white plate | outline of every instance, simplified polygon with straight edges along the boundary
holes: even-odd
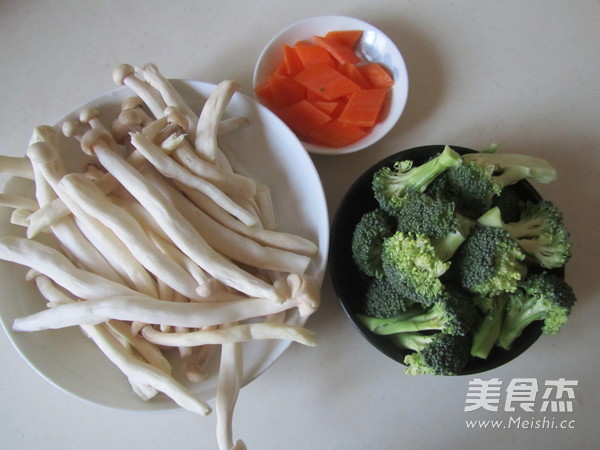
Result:
[[[236,92],[227,109],[226,115],[245,116],[251,123],[222,137],[224,144],[228,146],[251,173],[270,187],[280,230],[300,235],[318,243],[320,250],[307,271],[319,281],[323,280],[326,265],[329,237],[329,220],[323,188],[315,167],[298,139],[275,115],[249,97]],[[179,407],[162,394],[148,402],[143,402],[132,391],[127,379],[76,328],[29,333],[15,332],[11,329],[14,319],[45,309],[45,303],[34,287],[23,279],[27,268],[0,260],[0,285],[3,289],[0,304],[0,316],[2,324],[11,340],[24,359],[43,377],[57,387],[82,399],[104,406],[128,410],[167,410]],[[268,369],[290,345],[285,341],[262,341],[245,345],[244,385]],[[93,99],[59,121],[59,125],[68,118],[75,118],[83,107],[99,107],[103,118],[114,117],[126,97],[134,95],[128,88],[122,87]],[[173,82],[192,107],[198,112],[215,85],[201,82],[174,80]],[[193,393],[201,398],[209,400],[216,396],[216,366],[211,377],[203,383],[194,385],[187,383]],[[70,170],[80,170],[84,158],[76,143],[65,139],[65,158]],[[22,236],[25,232],[22,228],[10,224],[10,210],[0,207],[0,234]],[[19,179],[10,179],[4,192],[15,193],[32,192],[32,183]],[[292,325],[304,322],[296,313],[286,320]]]

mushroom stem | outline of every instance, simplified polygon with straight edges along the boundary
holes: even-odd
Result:
[[[3,206],[15,209],[23,209],[31,211],[34,211],[38,209],[38,203],[34,200],[30,198],[21,196],[19,195],[15,195],[0,193],[0,206]]]
[[[16,177],[24,178],[33,180],[34,176],[30,161],[24,157],[14,157],[10,156],[0,155],[0,173],[6,173]]]
[[[314,332],[302,327],[275,323],[264,322],[260,323],[239,324],[213,329],[200,330],[181,333],[179,332],[163,333],[150,326],[142,328],[142,335],[149,341],[159,345],[171,347],[185,346],[190,347],[213,344],[221,344],[270,339],[280,339],[292,341],[309,346],[316,346],[316,342],[313,337]]]
[[[196,290],[198,285],[191,275],[180,266],[177,262],[160,251],[154,244],[138,221],[123,208],[112,203],[100,189],[91,181],[80,174],[68,174],[62,178],[59,184],[72,199],[88,214],[108,227],[123,243],[137,260],[150,272],[177,291],[188,297],[197,297]]]
[[[233,201],[225,194],[215,186],[202,178],[195,176],[167,155],[158,147],[151,142],[147,137],[140,133],[136,133],[131,136],[131,141],[135,148],[165,177],[174,179],[190,188],[200,191],[209,196],[225,210],[232,215],[240,220],[247,225],[251,226],[256,224],[255,218]]]
[[[117,155],[112,152],[105,142],[98,140],[88,146],[93,149],[101,164],[144,206],[174,243],[196,263],[207,272],[227,285],[243,292],[250,296],[257,296],[280,300],[280,295],[274,287],[255,277],[231,262],[210,247],[204,239],[175,207],[137,170]]]
[[[169,80],[161,74],[155,64],[149,63],[141,67],[136,67],[135,69],[147,83],[159,92],[165,104],[172,107],[178,108],[187,120],[187,126],[184,128],[187,135],[193,140],[195,135],[198,118],[197,114],[191,109]]]
[[[144,295],[121,284],[107,279],[97,274],[77,267],[65,256],[60,252],[48,246],[32,240],[10,236],[0,237],[0,258],[5,260],[31,268],[47,276],[77,297],[89,299],[99,298],[109,295],[135,295],[141,298],[150,299],[152,298]]]
[[[135,76],[135,70],[130,64],[122,64],[113,69],[113,80],[118,85],[124,85],[130,88],[136,95],[140,97],[147,106],[156,119],[162,117],[165,109],[167,106],[158,92],[148,83],[140,79]]]
[[[221,345],[221,356],[215,409],[217,418],[216,432],[217,442],[220,450],[231,450],[235,448],[243,449],[246,445],[241,441],[234,442],[232,426],[233,424],[233,414],[240,390],[242,386],[243,366],[243,353],[241,344],[237,343]]]
[[[201,112],[198,120],[194,144],[195,149],[203,158],[212,163],[216,163],[221,153],[217,143],[218,130],[220,122],[227,106],[237,89],[239,84],[234,81],[226,80],[218,84],[207,100]]]

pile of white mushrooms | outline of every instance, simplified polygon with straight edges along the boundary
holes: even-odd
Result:
[[[46,309],[14,321],[13,328],[19,332],[78,326],[125,376],[138,396],[148,401],[161,392],[187,410],[207,416],[211,411],[209,403],[191,394],[181,381],[172,377],[170,359],[174,353],[183,361],[187,378],[196,383],[205,379],[209,360],[220,357],[216,402],[218,448],[245,449],[244,442],[232,439],[232,413],[243,378],[243,343],[250,340],[279,339],[315,346],[313,333],[300,325],[286,325],[286,315],[293,311],[301,317],[310,316],[320,305],[320,285],[306,270],[318,250],[316,244],[303,237],[277,230],[269,188],[249,174],[231,152],[220,147],[219,136],[246,124],[245,117],[225,117],[225,111],[238,86],[234,81],[224,81],[216,87],[196,114],[173,86],[152,63],[139,68],[124,64],[114,69],[113,79],[133,92],[123,103],[118,117],[100,117],[97,108],[81,110],[79,118],[62,124],[62,133],[70,139],[77,139],[83,152],[96,159],[77,173],[67,171],[61,157],[59,130],[50,126],[36,126],[25,157],[0,157],[0,169],[13,176],[31,179],[35,184],[35,198],[0,194],[0,205],[12,208],[11,222],[26,227],[24,237],[0,237],[0,259],[28,267],[27,279],[34,283],[48,304]],[[40,242],[40,235],[53,237],[55,245]]]

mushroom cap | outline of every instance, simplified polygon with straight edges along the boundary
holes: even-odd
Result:
[[[113,73],[113,81],[118,85],[124,85],[124,81],[126,77],[135,73],[133,66],[126,64],[120,64],[114,68]]]

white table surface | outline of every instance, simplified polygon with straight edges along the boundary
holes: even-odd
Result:
[[[398,45],[408,65],[410,92],[406,111],[393,131],[370,150],[344,156],[314,156],[332,216],[348,186],[365,168],[388,154],[413,146],[448,143],[477,149],[497,141],[501,151],[528,153],[546,158],[559,170],[559,180],[538,190],[563,209],[574,245],[566,276],[580,299],[560,337],[543,337],[522,357],[498,369],[480,375],[484,379],[498,378],[505,385],[518,378],[535,379],[541,385],[555,379],[578,380],[572,413],[508,412],[464,411],[469,383],[474,377],[409,377],[400,366],[368,346],[343,315],[326,274],[321,310],[308,322],[321,343],[317,349],[294,346],[267,372],[242,390],[235,413],[234,433],[252,449],[432,449],[596,448],[600,441],[598,376],[600,360],[597,330],[600,314],[598,249],[600,144],[600,2],[596,0],[465,1],[403,0],[306,0],[295,3],[269,0],[208,2],[204,1],[0,1],[0,84],[2,92],[0,153],[21,156],[34,125],[52,123],[85,100],[112,88],[111,69],[118,63],[142,64],[152,60],[168,77],[217,82],[228,77],[241,82],[241,91],[250,95],[253,66],[263,46],[277,31],[303,17],[330,14],[350,15],[369,22],[385,31]],[[182,411],[151,414],[115,411],[87,403],[55,389],[32,370],[12,346],[4,333],[0,333],[0,447],[8,449],[207,449],[216,448],[214,436],[215,416],[204,418]],[[550,429],[543,422],[534,429],[467,429],[466,419],[509,419],[546,420],[571,429]]]

